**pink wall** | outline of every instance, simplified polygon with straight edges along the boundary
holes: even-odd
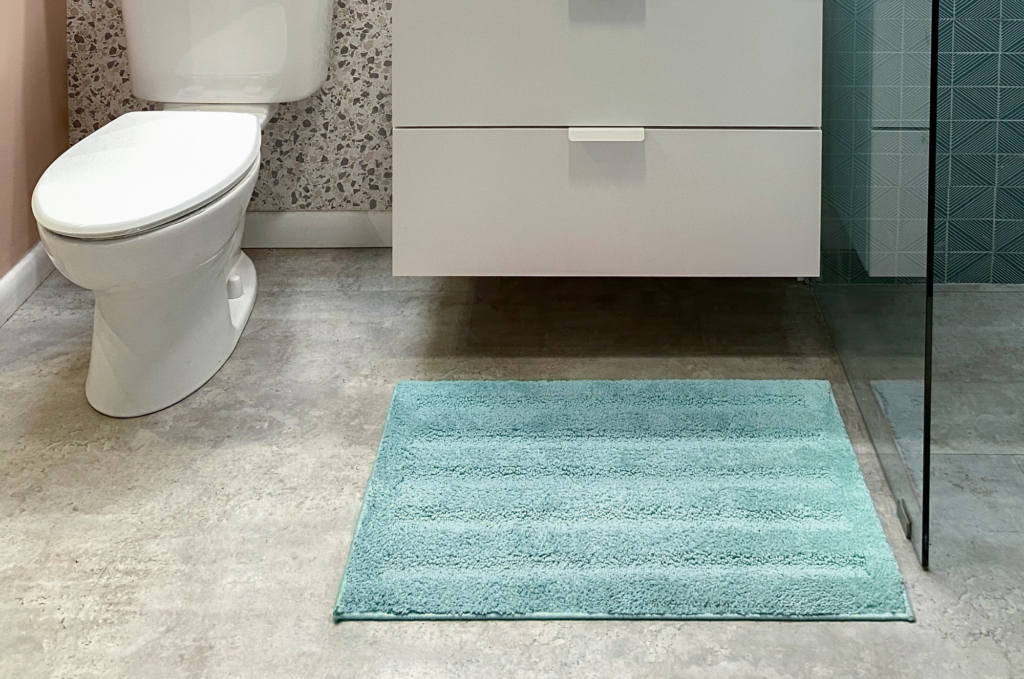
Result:
[[[30,207],[31,193],[38,178],[46,168],[68,145],[66,27],[66,0],[0,0],[0,277],[8,272],[31,248],[38,239]]]

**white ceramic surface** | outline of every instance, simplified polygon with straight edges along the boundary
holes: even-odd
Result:
[[[280,104],[276,103],[252,104],[180,103],[164,103],[161,109],[165,111],[174,111],[191,112],[195,111],[214,112],[248,113],[256,116],[261,130],[265,129],[271,118],[275,116],[280,109]]]
[[[316,92],[327,77],[334,3],[330,0],[121,0],[133,92],[137,98],[163,102],[238,103],[264,103],[302,100]]]
[[[63,237],[40,227],[41,240],[52,261],[69,280],[94,292],[96,301],[92,352],[86,387],[87,400],[99,412],[116,417],[132,417],[154,412],[176,403],[198,389],[216,373],[231,354],[251,312],[257,289],[255,269],[240,248],[246,208],[259,170],[255,165],[242,182],[204,209],[157,230],[121,239],[93,241]],[[234,274],[242,279],[243,295],[229,301],[228,281]]]
[[[139,112],[127,113],[68,150],[47,169],[35,188],[32,205],[39,225],[52,232],[75,238],[112,238],[150,230],[201,207],[231,188],[251,169],[260,153],[261,135],[257,117],[248,113],[204,112]]]

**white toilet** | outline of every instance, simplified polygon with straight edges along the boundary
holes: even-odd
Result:
[[[299,100],[314,94],[327,77],[333,0],[122,0],[133,91],[138,98],[164,103],[163,111],[128,113],[66,151],[43,175],[35,190],[32,204],[44,247],[58,269],[73,282],[96,293],[92,354],[86,386],[87,400],[99,412],[119,418],[153,413],[184,399],[211,378],[229,358],[251,313],[257,288],[254,265],[240,249],[245,217],[260,165],[261,130],[279,102]]]

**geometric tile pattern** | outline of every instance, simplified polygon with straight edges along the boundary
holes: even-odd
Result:
[[[926,272],[929,114],[930,39],[931,0],[824,0],[823,221],[822,281],[828,283],[890,283],[903,280],[920,280]]]
[[[939,151],[936,175],[936,282],[963,283],[1024,283],[1024,3],[1005,0],[940,0],[939,101],[937,139]]]
[[[250,209],[269,211],[302,210],[382,210],[390,207],[392,166],[391,145],[391,63],[390,0],[337,0],[333,30],[334,40],[328,79],[321,91],[304,101],[285,104],[263,132],[262,166]],[[120,3],[109,0],[67,0],[69,105],[72,144],[127,111],[147,108],[150,104],[135,99],[131,94],[125,42],[122,27]]]

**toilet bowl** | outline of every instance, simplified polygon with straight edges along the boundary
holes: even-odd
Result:
[[[249,112],[191,110],[131,113],[122,116],[70,149],[46,171],[36,188],[32,202],[43,246],[55,265],[70,281],[95,292],[94,336],[86,392],[89,403],[101,413],[116,417],[133,417],[161,410],[187,397],[215,375],[233,351],[251,313],[257,292],[256,272],[250,259],[240,250],[246,210],[259,170],[261,129],[259,116]]]

